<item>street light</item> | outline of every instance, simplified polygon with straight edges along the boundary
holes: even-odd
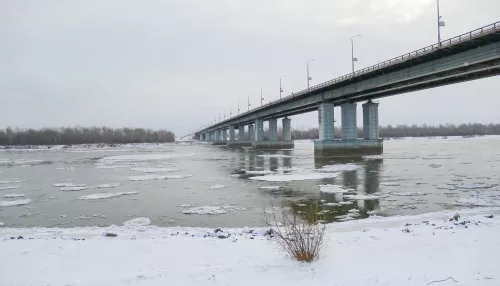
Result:
[[[238,100],[238,116],[240,112],[239,102]]]
[[[249,98],[251,97],[249,95],[247,101],[248,99],[248,104],[247,102],[248,106],[247,105],[248,108],[248,112],[250,110],[250,106],[251,106]]]
[[[356,35],[351,37],[351,47],[352,55],[351,53],[352,58],[351,56],[352,62],[352,71],[353,77],[355,72],[354,63],[358,61],[358,59],[354,57],[354,43],[353,39],[357,37],[359,37],[362,35],[360,34]]]
[[[314,59],[307,61],[307,87],[309,90],[309,83],[311,79],[312,81],[312,77],[310,77],[309,68],[309,64],[310,62],[314,62],[316,60]]]
[[[439,0],[437,0],[437,11],[438,29],[438,43],[441,48],[441,40],[440,29],[441,27],[445,27],[445,22],[443,21],[441,21],[442,16],[440,16]]]
[[[280,99],[282,98],[282,94],[283,90],[282,87],[282,79],[287,76],[286,72],[284,75],[280,77]]]
[[[261,106],[262,106],[264,98],[263,95],[263,88],[268,87],[266,86],[262,87],[261,88],[261,96],[260,100],[261,102]]]

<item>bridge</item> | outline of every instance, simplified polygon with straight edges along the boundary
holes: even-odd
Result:
[[[379,154],[383,153],[383,140],[379,138],[378,105],[374,100],[379,98],[494,76],[500,74],[500,22],[491,24],[440,42],[314,86],[216,123],[196,131],[193,135],[196,140],[211,141],[214,145],[247,146],[257,150],[268,149],[292,149],[294,144],[291,138],[291,116],[318,110],[319,140],[314,140],[314,153],[317,158],[358,155]],[[334,140],[334,106],[341,106],[341,140]],[[357,139],[357,105],[361,101],[363,116],[363,139]],[[263,121],[269,121],[269,139],[264,141]],[[282,140],[278,140],[277,121],[282,117]],[[237,139],[235,129],[239,133]]]

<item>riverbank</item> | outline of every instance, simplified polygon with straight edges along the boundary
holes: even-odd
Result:
[[[247,285],[301,285],[312,283],[319,285],[447,285],[498,285],[500,277],[496,254],[500,253],[500,208],[459,210],[460,219],[450,221],[457,211],[440,212],[415,216],[382,218],[374,217],[364,220],[335,223],[328,226],[325,253],[320,260],[311,264],[299,263],[284,256],[269,237],[265,235],[267,229],[248,229],[162,228],[148,225],[149,219],[136,219],[119,226],[58,229],[52,228],[0,229],[0,251],[4,258],[0,262],[2,285]],[[437,283],[431,282],[445,279],[449,280]]]

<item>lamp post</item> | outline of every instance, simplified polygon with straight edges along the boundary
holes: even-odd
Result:
[[[307,61],[307,89],[309,89],[309,85],[311,79],[312,81],[312,77],[310,77],[309,67],[309,63],[312,62],[313,62],[316,60],[314,59]]]
[[[282,87],[282,79],[287,76],[286,72],[284,75],[280,77],[280,99],[282,98],[282,94],[283,90]]]
[[[268,87],[266,86],[262,87],[261,88],[261,93],[260,97],[261,105],[262,106],[264,98],[263,95],[263,88]]]
[[[351,53],[352,67],[352,71],[353,77],[355,72],[355,68],[354,66],[356,61],[357,63],[358,59],[354,57],[354,41],[353,39],[362,35],[360,34],[356,35],[351,37]]]
[[[238,116],[240,113],[239,100],[238,103]]]
[[[440,16],[440,9],[439,0],[437,0],[437,12],[438,30],[438,44],[440,48],[441,46],[441,40],[440,29],[441,27],[445,27],[445,22],[443,21],[441,21],[442,16]]]
[[[250,102],[250,98],[249,100],[250,96],[249,95],[247,100],[248,104],[247,102],[248,106],[247,105],[248,108],[248,112],[250,109],[250,105],[251,107]]]

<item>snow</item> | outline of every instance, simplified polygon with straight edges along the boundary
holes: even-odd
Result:
[[[496,254],[500,252],[498,237],[500,230],[499,209],[476,209],[468,211],[460,211],[459,222],[470,221],[467,228],[457,222],[448,220],[456,212],[445,212],[407,217],[373,218],[362,220],[341,222],[328,225],[325,240],[325,251],[319,261],[309,264],[299,263],[285,256],[268,237],[263,236],[265,229],[246,228],[217,230],[204,228],[161,228],[149,225],[76,228],[34,228],[28,229],[0,228],[0,253],[7,258],[0,261],[2,272],[2,285],[101,285],[114,286],[131,284],[140,286],[159,285],[283,285],[291,286],[313,285],[428,285],[432,282],[453,277],[457,282],[450,280],[429,285],[473,285],[481,286],[498,285],[500,274]],[[104,237],[103,233],[116,233],[117,237]],[[493,219],[484,217],[493,213]]]
[[[78,199],[83,200],[91,200],[104,199],[108,198],[117,197],[125,195],[129,195],[138,194],[138,192],[118,192],[116,193],[97,193],[83,196]]]
[[[191,177],[194,175],[141,175],[139,176],[131,176],[127,177],[128,180],[133,181],[139,181],[156,180],[175,179],[181,179]]]
[[[326,165],[322,167],[322,168],[317,171],[322,172],[335,172],[348,171],[352,171],[356,170],[360,168],[361,167],[353,164],[340,164],[338,165]]]
[[[276,175],[258,176],[249,178],[252,180],[255,180],[273,182],[284,182],[293,181],[312,180],[316,180],[336,177],[337,173],[304,173],[300,174],[290,174]]]
[[[5,207],[16,206],[29,204],[32,201],[29,199],[21,199],[23,200],[9,201],[0,201],[0,207]]]
[[[196,207],[182,211],[183,214],[189,214],[208,215],[215,215],[224,214],[228,212],[227,210],[218,206],[203,206],[201,207]]]
[[[6,194],[5,193],[4,198],[15,198],[28,196],[25,194],[19,194],[13,193],[11,194]]]
[[[111,183],[107,184],[101,184],[96,187],[97,188],[115,188],[120,186],[120,184],[118,183]]]
[[[0,190],[5,190],[16,189],[20,187],[21,186],[7,186],[5,187],[0,187]]]
[[[289,158],[293,157],[289,155],[277,154],[266,154],[262,155],[258,155],[257,157],[266,158]]]
[[[180,169],[170,168],[155,168],[152,167],[148,168],[131,168],[131,171],[134,171],[146,173],[151,173],[168,172],[173,172],[180,171]]]
[[[214,185],[209,187],[208,186],[207,190],[217,190],[225,188],[227,186],[221,185]]]
[[[71,186],[67,187],[63,187],[59,189],[62,191],[79,191],[87,189],[89,187],[83,186]]]
[[[318,187],[320,188],[320,192],[329,193],[344,193],[349,192],[354,190],[350,189],[345,189],[344,187],[337,185],[332,185],[329,184],[325,185],[319,185]]]

